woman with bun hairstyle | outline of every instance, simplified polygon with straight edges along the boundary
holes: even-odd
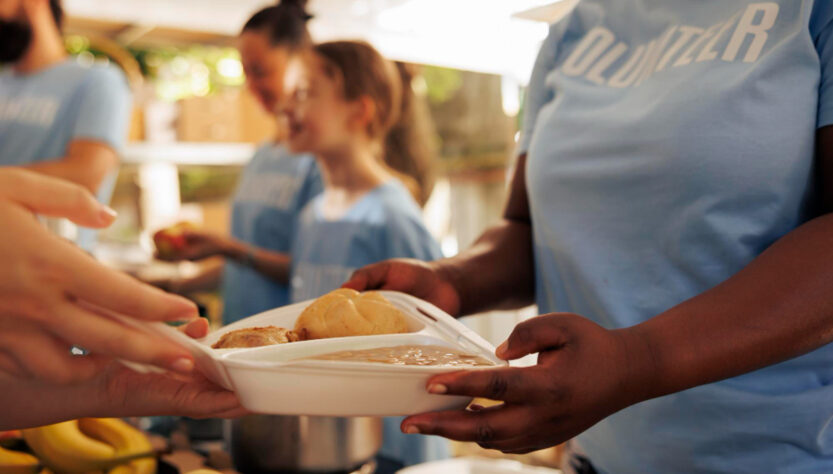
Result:
[[[231,237],[196,231],[185,232],[186,246],[168,258],[174,260],[200,260],[215,256],[225,257],[225,265],[208,271],[191,279],[170,282],[167,289],[182,294],[217,287],[221,282],[224,301],[223,319],[226,324],[263,311],[289,304],[289,290],[286,284],[291,237],[297,215],[310,199],[319,193],[322,187],[316,163],[311,156],[291,154],[284,145],[288,132],[284,121],[279,118],[278,129],[274,139],[262,144],[244,170],[234,198],[231,219]],[[276,113],[281,109],[285,98],[283,92],[284,75],[291,57],[312,45],[306,22],[312,18],[305,10],[306,0],[284,0],[255,13],[243,27],[238,43],[248,87],[266,111]]]
[[[439,246],[425,228],[415,196],[419,197],[419,186],[409,189],[403,180],[413,185],[418,179],[395,170],[384,161],[385,140],[392,126],[397,123],[401,109],[402,82],[396,68],[367,43],[341,41],[316,45],[309,54],[296,56],[287,75],[287,116],[289,127],[288,146],[293,153],[312,153],[319,165],[325,189],[306,206],[299,217],[294,236],[291,257],[291,300],[297,302],[315,298],[339,287],[357,268],[395,256],[431,262],[441,256]],[[385,422],[385,441],[380,453],[381,463],[392,462],[398,465],[408,465],[449,456],[447,443],[439,438],[403,435],[399,429],[400,419],[388,418]]]

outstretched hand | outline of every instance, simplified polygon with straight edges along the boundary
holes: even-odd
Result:
[[[230,244],[230,238],[221,235],[203,231],[189,230],[184,230],[182,233],[183,243],[181,248],[174,248],[166,253],[157,252],[155,256],[157,259],[176,262],[185,260],[192,261],[199,261],[211,257],[223,255]]]
[[[642,388],[648,382],[643,374],[651,374],[650,358],[642,357],[643,350],[635,336],[624,330],[607,330],[580,316],[571,314],[551,314],[534,318],[518,325],[505,343],[498,348],[497,355],[505,360],[514,360],[529,354],[539,353],[537,366],[522,368],[512,367],[451,373],[434,376],[427,385],[429,393],[487,398],[505,402],[494,407],[420,414],[406,418],[402,424],[402,432],[444,436],[453,440],[476,442],[482,447],[510,453],[525,453],[556,445],[572,438],[618,410],[643,400],[647,391]]]
[[[96,307],[146,321],[190,320],[198,315],[194,303],[143,284],[127,275],[103,266],[73,244],[51,233],[38,222],[36,214],[70,219],[80,225],[99,228],[111,225],[116,213],[100,203],[85,189],[75,184],[16,168],[0,168],[0,226],[4,235],[0,241],[0,342],[0,373],[18,380],[33,380],[59,384],[75,383],[95,377],[111,357],[153,365],[186,375],[193,370],[193,359],[187,350],[161,337],[153,336],[126,326],[89,308]],[[92,356],[73,357],[69,349],[76,345],[85,348]]]

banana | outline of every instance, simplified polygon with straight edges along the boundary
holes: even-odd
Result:
[[[38,472],[40,461],[34,456],[27,453],[9,450],[0,447],[0,474],[33,474]]]
[[[124,464],[116,467],[108,471],[107,474],[156,474],[157,470],[157,460],[151,457],[145,458],[135,459],[128,464]]]
[[[121,420],[113,418],[81,418],[78,423],[82,432],[91,437],[108,444],[115,449],[115,457],[120,459],[140,457],[144,455],[152,456],[154,453],[151,444],[145,434]]]
[[[128,464],[124,464],[111,469],[106,473],[108,474],[134,474],[133,468]]]
[[[113,464],[116,450],[107,444],[88,437],[80,431],[78,420],[74,420],[36,428],[23,430],[23,436],[29,446],[46,466],[57,472],[80,473],[98,470]]]
[[[155,454],[149,440],[145,434],[121,420],[110,418],[84,418],[79,420],[79,427],[85,434],[115,447],[115,458],[119,460],[133,459],[129,462],[111,469],[107,474],[156,474],[156,463]],[[134,458],[144,455],[148,457]]]

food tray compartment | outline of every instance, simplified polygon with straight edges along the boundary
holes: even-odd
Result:
[[[194,357],[198,369],[211,380],[227,389],[235,391],[244,406],[251,411],[263,413],[332,416],[385,416],[402,415],[461,407],[469,402],[471,398],[433,395],[426,392],[426,383],[432,375],[463,369],[446,366],[409,366],[337,361],[291,361],[296,358],[345,350],[418,344],[441,345],[466,353],[480,356],[498,365],[506,364],[494,355],[493,346],[442,310],[420,299],[399,292],[379,291],[383,296],[407,317],[411,333],[390,335],[360,336],[303,341],[255,348],[215,349],[209,347],[227,332],[250,327],[273,326],[292,328],[302,312],[313,301],[308,301],[272,310],[243,319],[220,329],[199,340],[192,339],[173,328],[161,323],[145,323],[119,318],[128,323],[164,335],[188,348]]]
[[[261,413],[290,415],[297,414],[320,416],[392,416],[466,407],[472,398],[428,394],[426,388],[429,378],[437,374],[462,369],[445,366],[407,366],[370,362],[299,360],[303,358],[345,350],[360,350],[405,345],[434,345],[455,348],[453,344],[432,336],[416,334],[401,334],[389,336],[371,336],[311,341],[307,344],[287,344],[282,351],[269,351],[270,346],[223,356],[224,364],[241,401],[247,409]],[[483,366],[466,370],[477,370],[494,366]]]

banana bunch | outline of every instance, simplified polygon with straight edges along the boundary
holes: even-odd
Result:
[[[106,472],[110,474],[154,474],[156,470],[156,461],[153,450],[147,437],[140,431],[118,419],[85,418],[31,429],[23,430],[23,436],[30,448],[48,468],[57,473],[77,473]]]
[[[40,461],[35,457],[27,453],[10,450],[0,447],[0,473],[5,474],[36,474],[40,465]]]

